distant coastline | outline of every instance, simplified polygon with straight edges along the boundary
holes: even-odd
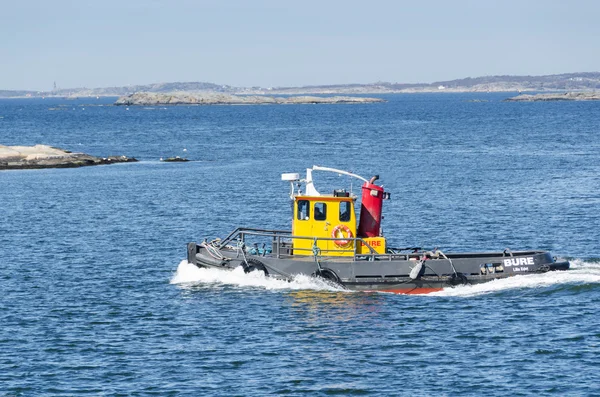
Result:
[[[71,98],[84,97],[120,97],[129,95],[139,92],[162,93],[216,93],[232,95],[353,95],[407,93],[440,93],[447,92],[451,93],[482,92],[544,92],[589,91],[600,90],[600,72],[585,72],[538,76],[485,76],[427,83],[401,83],[379,82],[367,84],[350,84],[322,85],[295,87],[239,87],[203,82],[178,82],[118,87],[55,89],[51,91],[0,90],[0,98],[59,97]]]
[[[548,93],[532,95],[523,94],[510,98],[505,99],[505,101],[510,102],[528,102],[551,101],[591,101],[600,100],[600,92],[594,92],[577,92],[555,93]]]
[[[307,104],[347,104],[366,103],[387,102],[379,98],[373,98],[342,96],[325,97],[305,96],[280,97],[262,96],[246,96],[232,95],[217,93],[201,93],[199,94],[175,92],[177,93],[158,93],[141,92],[121,97],[115,103],[115,105],[141,106],[164,105],[264,105]]]

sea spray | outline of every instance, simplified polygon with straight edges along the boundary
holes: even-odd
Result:
[[[182,260],[178,266],[176,272],[169,283],[185,286],[189,285],[208,284],[219,284],[232,285],[240,287],[254,287],[263,288],[267,290],[310,290],[339,292],[344,290],[331,284],[327,281],[305,275],[297,275],[290,281],[283,280],[265,276],[263,272],[256,271],[246,274],[241,266],[232,270],[226,270],[203,268],[199,268],[186,260]]]
[[[521,275],[491,281],[486,283],[473,285],[467,285],[445,288],[444,290],[430,294],[432,296],[457,296],[468,297],[499,292],[507,290],[530,288],[542,288],[565,284],[600,284],[600,263],[589,262],[579,259],[574,259],[571,261],[572,269],[567,271],[555,271],[537,274]]]

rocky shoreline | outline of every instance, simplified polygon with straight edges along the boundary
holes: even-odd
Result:
[[[42,169],[47,168],[74,168],[78,167],[131,162],[137,162],[137,159],[124,156],[97,157],[82,153],[73,153],[69,151],[44,145],[26,146],[6,146],[0,145],[0,170]]]
[[[369,103],[386,102],[384,99],[359,97],[341,96],[326,97],[306,96],[282,97],[260,96],[255,95],[251,96],[244,96],[215,93],[187,93],[183,92],[169,93],[138,92],[133,94],[120,97],[114,104],[116,105],[135,106],[170,105],[248,105],[271,104],[338,104]]]
[[[548,101],[587,101],[600,100],[600,93],[594,92],[567,92],[565,93],[548,93],[531,95],[529,94],[523,94],[510,98],[505,99],[505,101],[510,102],[525,102]]]

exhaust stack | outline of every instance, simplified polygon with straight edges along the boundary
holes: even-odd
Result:
[[[373,184],[380,177],[376,175],[369,181],[364,183],[362,187],[362,195],[360,215],[360,220],[358,230],[358,237],[379,237],[381,233],[381,228],[382,206],[383,200],[389,198],[389,193],[385,193],[383,187]]]

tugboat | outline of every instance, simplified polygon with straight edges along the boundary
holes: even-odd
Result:
[[[205,240],[200,243],[189,243],[187,249],[187,261],[201,268],[232,269],[242,266],[245,272],[260,271],[271,277],[289,280],[301,274],[322,278],[342,288],[361,291],[377,291],[410,294],[423,294],[441,290],[446,287],[482,283],[511,276],[569,269],[569,261],[558,261],[545,251],[512,251],[508,248],[497,252],[477,252],[445,253],[438,249],[428,250],[418,247],[397,248],[389,247],[381,229],[383,201],[390,199],[390,194],[377,184],[378,176],[367,179],[353,173],[328,167],[313,166],[307,170],[305,180],[296,173],[282,173],[282,180],[291,183],[290,197],[293,205],[291,230],[272,230],[249,228],[237,228],[223,239]],[[312,175],[313,171],[331,172],[356,178],[363,182],[358,218],[354,208],[358,197],[346,189],[335,190],[329,194],[320,194],[314,186]]]

